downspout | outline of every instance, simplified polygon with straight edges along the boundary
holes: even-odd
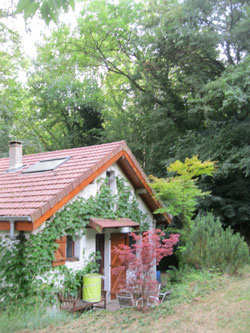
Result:
[[[11,219],[9,220],[10,224],[10,238],[11,240],[15,240],[15,236],[14,232],[15,228],[15,220],[13,219]]]
[[[15,240],[15,233],[14,235],[15,229],[15,222],[23,221],[32,222],[32,220],[30,216],[22,216],[18,217],[8,216],[0,216],[0,222],[3,221],[9,221],[10,225],[10,238],[11,240]]]

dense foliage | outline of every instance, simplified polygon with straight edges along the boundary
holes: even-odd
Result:
[[[23,109],[23,105],[25,104],[25,96],[21,84],[18,80],[18,74],[22,67],[25,67],[25,61],[21,51],[21,46],[20,39],[17,33],[7,28],[0,20],[0,157],[2,157],[8,146],[8,142],[10,139],[11,132],[18,118]]]
[[[159,179],[155,177],[151,177],[152,181],[151,187],[156,190],[156,196],[166,202],[168,206],[157,209],[155,213],[162,213],[167,212],[179,219],[182,228],[187,232],[191,231],[193,217],[198,205],[198,200],[211,193],[202,191],[197,185],[198,177],[203,176],[212,176],[215,171],[215,163],[211,161],[200,161],[196,155],[191,158],[186,158],[184,162],[178,160],[171,164],[167,169],[170,174],[172,174],[172,177]]]
[[[4,304],[10,301],[16,301],[21,300],[30,296],[41,296],[45,299],[54,300],[55,287],[61,285],[57,283],[60,276],[61,284],[66,278],[65,288],[76,290],[79,282],[65,267],[52,269],[52,262],[54,259],[54,252],[58,246],[54,241],[65,235],[71,235],[75,237],[85,233],[85,229],[91,217],[108,218],[120,218],[125,217],[130,218],[141,223],[141,228],[147,221],[146,217],[139,209],[136,199],[131,194],[130,188],[126,185],[122,179],[117,178],[118,191],[118,195],[112,195],[110,189],[105,183],[100,187],[100,191],[96,196],[85,199],[81,197],[68,205],[64,209],[57,213],[52,221],[46,222],[46,227],[39,232],[31,235],[27,239],[22,233],[15,242],[9,242],[9,238],[1,239],[0,248],[0,279],[2,284],[0,290],[0,298]],[[90,259],[90,264],[84,268],[84,272],[89,269],[93,268]]]
[[[249,144],[249,106],[250,94],[248,80],[250,73],[249,68],[250,58],[246,57],[238,66],[231,66],[227,68],[220,78],[205,85],[199,98],[193,100],[191,107],[193,112],[200,121],[199,126],[195,126],[186,133],[183,137],[179,139],[172,151],[174,156],[179,159],[183,159],[190,154],[197,154],[203,159],[210,159],[218,161],[218,171],[214,176],[212,182],[204,181],[203,184],[204,190],[211,190],[211,196],[203,206],[204,210],[208,210],[213,209],[214,213],[221,218],[223,225],[231,225],[234,229],[238,230],[243,234],[249,233],[249,212],[248,208],[250,196],[249,188],[249,159],[250,155]]]
[[[37,12],[48,25],[52,21],[58,23],[60,13],[63,11],[68,11],[70,7],[73,9],[75,8],[75,0],[22,0],[18,0],[16,7],[14,6],[12,10],[8,14],[11,15],[16,15],[22,13],[25,20],[33,17]]]
[[[57,27],[39,46],[37,57],[29,69],[27,85],[21,86],[16,76],[16,65],[21,63],[21,55],[8,51],[9,71],[13,79],[11,84],[5,79],[8,88],[1,99],[0,130],[0,148],[2,153],[7,152],[7,139],[15,137],[24,140],[26,152],[34,152],[79,146],[115,140],[125,139],[147,173],[159,177],[166,177],[166,166],[177,160],[183,161],[188,157],[198,154],[200,159],[218,161],[218,172],[212,177],[202,178],[202,189],[212,193],[202,204],[203,210],[211,210],[220,217],[224,226],[230,225],[245,235],[250,233],[249,214],[250,186],[249,163],[250,159],[249,140],[250,135],[249,116],[249,40],[249,2],[244,0],[169,0],[145,1],[123,0],[112,2],[108,0],[80,1],[77,24],[72,29],[67,23]],[[20,0],[18,4],[25,4],[21,11],[31,15],[36,8],[41,9],[44,3],[52,6],[53,1],[40,1],[28,1]],[[74,1],[59,1],[57,7],[72,6]],[[9,32],[3,31],[4,38],[11,41]],[[5,56],[1,60],[0,69],[5,67]],[[54,20],[47,12],[47,20]],[[1,39],[0,44],[5,47],[5,41]]]
[[[185,252],[182,253],[182,258],[184,263],[192,266],[198,269],[208,269],[220,272],[236,273],[240,269],[250,262],[249,251],[247,244],[243,240],[239,233],[234,234],[231,228],[229,227],[225,230],[223,229],[219,219],[215,219],[211,213],[205,216],[197,216],[194,226],[187,240]]]

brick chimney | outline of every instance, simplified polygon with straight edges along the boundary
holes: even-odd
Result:
[[[22,160],[22,142],[20,141],[14,140],[9,142],[9,167],[8,171],[10,172],[14,172],[23,167]]]

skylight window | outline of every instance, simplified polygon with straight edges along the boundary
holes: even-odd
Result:
[[[59,158],[42,160],[29,167],[29,168],[23,171],[23,173],[29,173],[42,172],[54,170],[70,158],[71,157],[63,157]]]

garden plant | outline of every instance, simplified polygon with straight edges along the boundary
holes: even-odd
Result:
[[[164,238],[165,233],[158,229],[154,229],[142,233],[141,235],[130,233],[135,243],[130,246],[122,244],[115,248],[114,251],[119,256],[120,264],[116,269],[117,275],[122,277],[119,282],[121,288],[125,289],[132,293],[136,301],[141,300],[137,303],[137,307],[142,310],[147,310],[150,306],[150,296],[157,296],[159,291],[158,282],[155,278],[156,265],[158,265],[162,258],[173,254],[174,245],[176,245],[179,239],[179,234],[171,234],[169,238]],[[126,273],[126,279],[124,279],[124,273]]]

